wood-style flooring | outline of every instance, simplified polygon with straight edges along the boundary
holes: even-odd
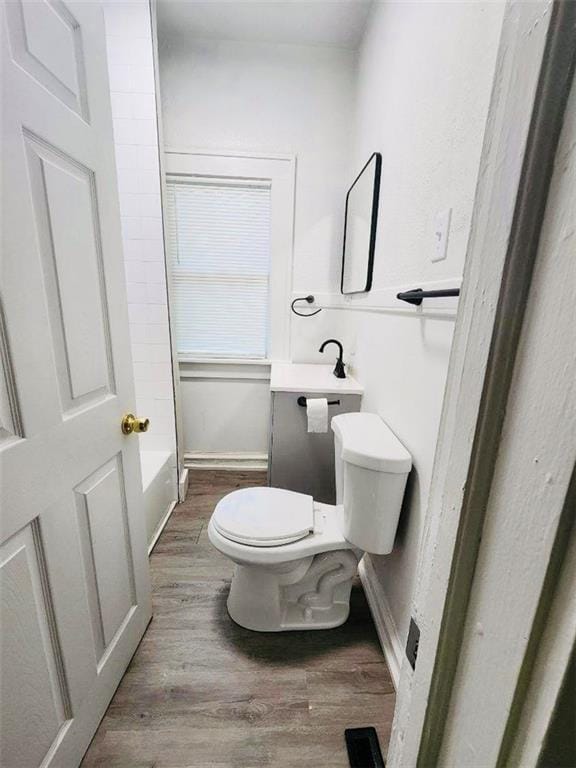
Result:
[[[338,629],[287,633],[254,633],[235,625],[226,612],[226,602],[233,565],[210,545],[206,527],[217,500],[235,488],[265,484],[264,473],[236,473],[217,471],[194,471],[187,500],[176,508],[151,557],[154,617],[118,689],[82,763],[82,768],[194,768],[336,768],[349,766],[343,737],[345,727],[376,726],[384,754],[388,743],[396,696],[361,586],[354,585],[349,622]]]

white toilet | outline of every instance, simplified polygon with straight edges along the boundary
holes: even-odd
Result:
[[[348,617],[350,592],[357,565],[364,552],[383,555],[392,550],[407,478],[412,465],[411,456],[379,416],[367,413],[348,413],[333,417],[331,424],[335,436],[336,506],[315,502],[311,496],[282,489],[261,487],[236,490],[218,502],[209,524],[208,532],[211,543],[236,564],[227,605],[231,618],[241,626],[258,631],[274,631],[331,628],[344,623]]]

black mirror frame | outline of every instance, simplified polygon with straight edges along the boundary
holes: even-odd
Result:
[[[370,291],[372,286],[374,260],[376,240],[380,186],[380,182],[382,161],[382,156],[379,152],[374,152],[362,169],[347,192],[346,198],[342,260],[341,283],[341,294],[346,295],[353,295]],[[361,177],[364,172],[375,158],[375,170],[374,185],[372,203],[371,226],[368,259],[366,285],[364,289],[356,291],[344,291],[346,235],[349,197],[354,187]]]

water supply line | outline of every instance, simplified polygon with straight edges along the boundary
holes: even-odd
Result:
[[[293,313],[300,317],[311,317],[317,314],[322,311],[322,308],[319,308],[314,311],[308,313],[304,313],[298,312],[295,308],[296,303],[304,301],[309,304],[313,304],[316,298],[312,295],[307,295],[309,296],[295,298],[291,303],[291,309]]]

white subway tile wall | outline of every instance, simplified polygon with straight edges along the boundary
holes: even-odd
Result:
[[[175,450],[176,442],[173,403],[171,357],[168,319],[161,203],[151,27],[148,0],[134,0],[130,2],[106,2],[104,6],[113,121],[132,348],[138,413],[151,419],[151,431],[141,438],[144,450]]]

